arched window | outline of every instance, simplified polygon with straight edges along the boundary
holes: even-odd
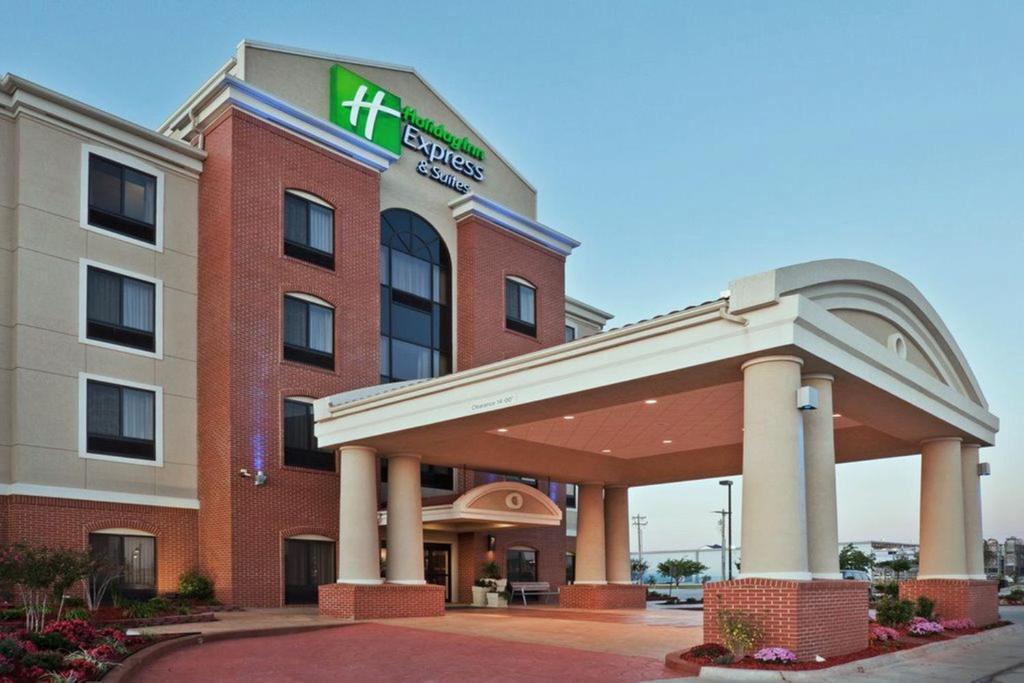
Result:
[[[447,250],[438,232],[420,216],[403,209],[388,209],[381,214],[380,273],[381,295],[380,379],[382,383],[440,376],[451,372],[451,261]]]

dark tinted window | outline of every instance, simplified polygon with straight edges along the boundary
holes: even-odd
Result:
[[[153,283],[107,271],[90,265],[87,272],[87,338],[149,351],[155,351],[155,316],[156,288]]]
[[[284,359],[291,360],[330,369],[334,369],[333,340],[333,312],[331,308],[291,296],[284,296]]]
[[[505,278],[506,328],[532,336],[536,336],[536,290],[531,286],[512,278]]]
[[[284,465],[329,471],[334,471],[335,467],[334,453],[330,450],[319,450],[314,433],[313,405],[307,402],[290,399],[285,399],[283,409],[284,437]]]
[[[332,209],[294,194],[285,193],[284,227],[284,250],[287,255],[296,258],[328,268],[334,268],[334,213]]]
[[[156,596],[156,545],[154,537],[95,533],[88,536],[92,556],[101,561],[106,571],[114,573],[115,577],[111,583],[113,590],[107,590],[107,598],[113,599],[114,592],[131,599],[143,599]]]
[[[110,455],[145,460],[155,460],[155,392],[93,380],[87,381],[86,413],[87,451],[92,454]]]
[[[451,372],[451,267],[448,252],[436,230],[420,216],[402,209],[390,209],[381,215],[380,271],[381,299],[380,382],[398,381],[434,377]]]
[[[89,155],[89,224],[126,235],[152,244],[156,242],[156,177],[94,154]]]

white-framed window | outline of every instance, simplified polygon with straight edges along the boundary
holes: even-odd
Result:
[[[521,278],[514,276],[507,276],[505,280],[505,294],[506,328],[531,336],[537,337],[536,320],[536,287],[531,283]]]
[[[325,268],[334,269],[334,210],[332,206],[314,195],[294,189],[285,190],[284,203],[284,252],[287,256],[305,261]]]
[[[570,342],[576,340],[578,336],[578,331],[575,325],[565,322],[565,342]]]
[[[163,404],[161,387],[88,373],[79,373],[79,409],[78,430],[79,456],[85,458],[163,467]]]
[[[87,259],[80,259],[79,296],[79,342],[158,359],[163,358],[163,282],[158,279]]]
[[[80,226],[88,230],[157,251],[163,251],[163,227],[165,176],[159,168],[138,158],[113,149],[89,144],[82,144],[80,182]]]

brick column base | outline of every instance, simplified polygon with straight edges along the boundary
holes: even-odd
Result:
[[[386,584],[374,585],[364,585],[333,583],[319,586],[319,613],[323,616],[350,618],[361,620],[412,617],[443,616],[445,609],[445,587],[431,584],[419,585]]]
[[[973,620],[978,627],[988,625],[999,621],[998,604],[998,582],[978,579],[916,579],[899,582],[899,598],[915,601],[920,596],[925,596],[935,601],[935,614],[942,619],[968,618]]]
[[[786,580],[746,578],[708,583],[704,587],[704,642],[722,643],[719,627],[720,613],[725,610],[742,613],[758,627],[762,636],[754,650],[764,647],[783,647],[793,651],[800,660],[812,659],[816,655],[831,657],[863,650],[868,646],[868,582],[839,580]]]
[[[646,609],[646,587],[633,585],[609,584],[607,585],[565,585],[560,588],[559,599],[559,606],[565,608],[588,609]]]

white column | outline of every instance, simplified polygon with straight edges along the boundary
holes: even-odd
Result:
[[[629,545],[629,525],[628,488],[624,486],[611,486],[604,489],[604,514],[606,565],[606,579],[609,584],[631,584]]]
[[[803,383],[816,389],[819,397],[817,410],[802,411],[804,434],[804,446],[808,547],[808,565],[813,578],[820,579],[842,579],[838,558],[838,541],[834,428],[832,388],[834,379],[830,374],[808,374],[803,376]]]
[[[961,440],[958,436],[925,440],[921,445],[920,536],[920,546],[919,579],[940,578],[966,579],[967,575],[965,516]]]
[[[980,487],[980,478],[978,472],[980,446],[973,444],[963,444],[961,449],[962,480],[964,500],[966,568],[969,577],[973,579],[985,579],[984,555]]]
[[[387,553],[386,576],[389,583],[416,585],[424,584],[424,550],[423,545],[420,456],[413,454],[394,454],[388,456],[388,513],[386,531]]]
[[[586,483],[579,486],[578,497],[576,568],[576,584],[606,584],[605,523],[603,496],[604,489],[602,483]]]
[[[340,519],[338,549],[338,583],[363,584],[381,584],[379,558],[379,541],[377,507],[377,461],[376,452],[373,448],[358,446],[345,446],[339,449],[340,477]]]
[[[746,361],[742,367],[744,380],[742,530],[741,536],[742,562],[740,578],[764,578],[809,580],[804,461],[803,419],[796,405],[800,385],[802,360],[793,356],[767,356]]]

